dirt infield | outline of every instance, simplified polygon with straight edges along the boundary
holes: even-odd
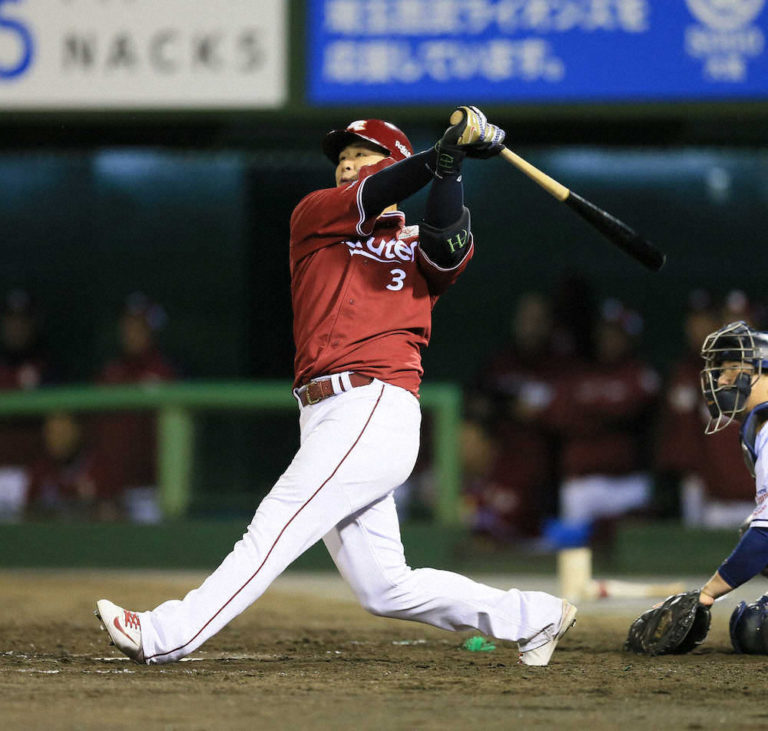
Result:
[[[731,605],[717,605],[711,635],[699,651],[684,657],[645,658],[620,651],[629,621],[645,606],[605,602],[583,605],[575,628],[563,641],[548,668],[519,667],[515,645],[501,642],[493,652],[470,652],[460,646],[472,633],[448,633],[421,625],[372,617],[358,607],[336,577],[286,575],[254,606],[185,662],[153,667],[133,665],[107,645],[107,637],[92,614],[94,600],[105,596],[134,609],[146,609],[195,587],[201,576],[188,574],[5,572],[0,572],[0,725],[4,729],[71,728],[162,729],[489,729],[542,727],[645,728],[768,727],[768,710],[762,697],[768,672],[767,658],[739,656],[731,652],[726,629]],[[745,593],[752,599],[766,588],[762,582]],[[539,588],[528,578],[525,588]]]

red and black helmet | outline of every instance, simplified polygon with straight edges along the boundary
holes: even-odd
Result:
[[[413,152],[412,146],[406,135],[395,125],[385,121],[376,119],[354,121],[344,129],[333,130],[326,135],[323,141],[323,151],[333,164],[337,165],[340,152],[348,145],[362,141],[373,144],[395,160],[399,161],[411,156]]]

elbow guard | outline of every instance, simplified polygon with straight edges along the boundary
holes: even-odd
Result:
[[[431,262],[442,269],[452,269],[459,265],[469,250],[470,238],[470,214],[467,208],[463,207],[462,215],[455,223],[448,227],[439,229],[423,221],[419,227],[420,247],[422,251]]]

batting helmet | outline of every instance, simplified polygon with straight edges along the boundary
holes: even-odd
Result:
[[[712,333],[705,340],[700,354],[706,365],[701,372],[701,388],[711,417],[705,433],[710,434],[720,430],[732,422],[743,409],[754,385],[762,373],[768,373],[768,333],[753,329],[741,320],[731,323]],[[723,362],[737,362],[743,371],[736,378],[734,384],[720,385],[719,381]]]
[[[737,653],[752,654],[768,654],[768,595],[764,595],[754,602],[748,605],[743,601],[739,603],[732,613],[729,624],[732,646]]]
[[[410,157],[413,153],[412,145],[405,134],[393,124],[382,120],[374,119],[354,121],[344,129],[333,130],[326,135],[323,141],[323,151],[333,164],[337,165],[340,152],[347,146],[355,143],[366,142],[374,145],[382,150],[388,156],[397,161]]]

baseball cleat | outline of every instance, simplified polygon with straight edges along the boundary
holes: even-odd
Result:
[[[141,641],[141,627],[139,618],[136,613],[124,609],[107,600],[104,599],[97,601],[97,608],[94,612],[95,616],[100,619],[104,628],[109,635],[113,645],[131,659],[138,663],[143,664],[144,660]]]
[[[548,642],[532,650],[521,652],[519,658],[520,664],[535,666],[546,666],[549,662],[556,647],[559,641],[574,624],[576,620],[577,608],[564,599],[562,601],[563,606],[560,624],[555,636]]]

